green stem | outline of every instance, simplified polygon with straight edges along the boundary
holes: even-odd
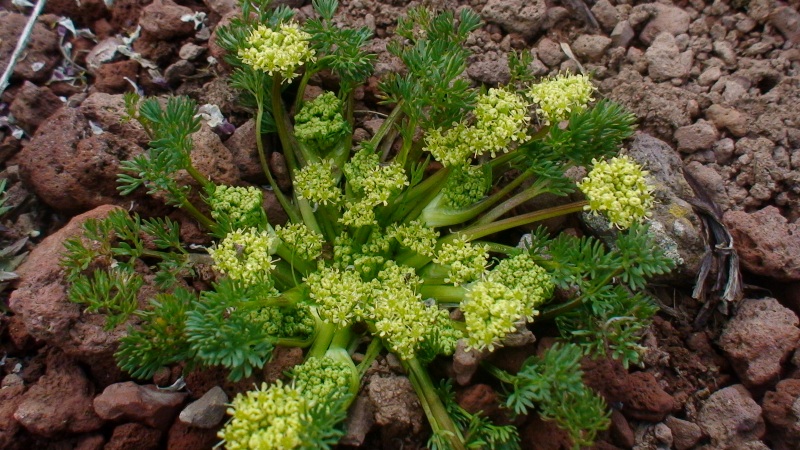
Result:
[[[443,285],[434,285],[422,284],[419,291],[423,299],[428,298],[433,298],[439,303],[460,303],[463,299],[467,291],[463,286]]]
[[[185,169],[190,176],[196,181],[200,184],[203,189],[206,190],[214,184],[203,175],[189,162],[186,166]]]
[[[521,174],[502,188],[488,197],[469,207],[457,210],[448,210],[440,208],[435,203],[427,204],[421,214],[423,219],[429,226],[438,227],[460,224],[470,220],[474,218],[494,205],[502,198],[515,189],[533,174],[532,170],[527,170]],[[481,218],[477,223],[481,223],[485,218]]]
[[[330,346],[337,330],[337,326],[333,324],[322,321],[319,324],[318,330],[314,341],[307,355],[307,358],[316,357],[323,357]]]
[[[280,75],[274,75],[272,82],[271,100],[272,102],[272,113],[275,120],[277,131],[288,162],[293,170],[297,169],[307,164],[319,160],[318,156],[313,154],[299,145],[290,132],[292,126],[284,106],[281,95],[281,79]]]
[[[429,407],[424,409],[434,431],[443,430],[453,450],[466,450],[463,435],[451,418],[434,387],[431,379],[427,372],[417,358],[413,358],[407,361],[404,361],[404,365],[409,373],[409,379],[418,395]]]
[[[372,363],[380,354],[383,348],[383,343],[381,339],[374,337],[369,344],[362,360],[357,367],[359,376],[359,378],[363,378],[367,370],[371,367]]]
[[[474,223],[477,224],[487,224],[492,222],[499,218],[511,210],[517,207],[525,202],[534,198],[543,192],[543,185],[548,182],[541,180],[523,191],[515,195],[509,199],[498,205]]]
[[[256,95],[257,107],[257,111],[255,121],[255,130],[256,144],[259,156],[259,161],[262,169],[280,204],[289,217],[292,222],[299,223],[300,217],[295,207],[291,205],[287,198],[280,189],[277,184],[272,175],[267,162],[265,151],[263,144],[262,125],[264,106],[263,95]]]
[[[582,211],[589,202],[583,201],[579,201],[530,213],[520,215],[488,224],[474,225],[466,228],[458,232],[458,235],[466,235],[469,240],[475,240],[485,236],[521,226],[559,216]],[[454,236],[449,236],[444,239],[454,239]]]
[[[603,281],[595,284],[596,288],[589,292],[580,295],[563,303],[549,307],[543,309],[540,314],[536,318],[537,321],[551,320],[569,312],[578,307],[582,304],[585,298],[592,296],[598,291],[609,284],[613,278],[621,274],[624,270],[618,270],[605,277]]]
[[[215,229],[217,225],[215,222],[200,212],[190,201],[186,200],[182,202],[181,207],[183,209],[195,218],[205,229],[210,231]]]

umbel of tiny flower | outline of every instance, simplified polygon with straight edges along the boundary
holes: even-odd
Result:
[[[212,194],[208,197],[208,203],[211,208],[211,214],[214,219],[219,220],[222,216],[227,217],[234,226],[241,227],[247,227],[256,226],[262,218],[260,213],[263,200],[262,192],[257,187],[238,187],[222,185],[215,187]]]
[[[653,205],[653,187],[647,183],[645,178],[648,172],[626,155],[606,161],[593,160],[593,168],[589,173],[578,185],[580,189],[586,196],[589,204],[584,208],[595,213],[603,213],[612,224],[622,229],[628,229],[633,223],[642,219],[648,215]]]
[[[512,142],[524,141],[529,121],[528,112],[528,105],[524,98],[503,88],[492,88],[485,94],[478,97],[475,110],[475,122],[471,126],[461,121],[445,132],[439,128],[430,130],[425,142],[426,148],[436,160],[446,166],[463,165],[468,158],[488,153],[493,157],[498,153],[507,152]]]
[[[249,46],[239,49],[238,55],[244,63],[258,70],[264,71],[271,76],[279,75],[283,81],[290,80],[298,75],[298,68],[306,63],[313,60],[315,52],[310,46],[311,35],[301,30],[297,22],[281,23],[277,32],[266,25],[261,25],[252,31],[246,41]]]
[[[214,260],[216,268],[234,280],[240,281],[247,285],[255,285],[268,282],[270,271],[275,267],[271,255],[277,242],[277,238],[266,231],[258,231],[255,227],[248,230],[237,230],[228,234],[222,242],[215,248],[210,248],[209,253]]]
[[[261,388],[236,395],[227,411],[233,417],[217,435],[224,440],[226,450],[271,449],[290,449],[298,447],[302,442],[300,433],[310,418],[306,412],[307,407],[305,399],[297,388],[283,384],[279,379],[274,385],[262,384]]]
[[[537,111],[545,125],[560,122],[568,118],[572,112],[579,112],[585,109],[589,102],[593,100],[592,95],[595,89],[587,75],[560,74],[552,78],[546,79],[530,88],[528,94],[531,100],[537,104]]]

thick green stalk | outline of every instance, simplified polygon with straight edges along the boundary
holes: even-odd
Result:
[[[433,298],[439,303],[460,303],[463,299],[467,291],[463,286],[457,286],[445,284],[430,285],[426,284],[422,284],[419,289],[419,292],[423,299],[428,298]]]
[[[543,193],[543,188],[547,181],[543,180],[538,180],[533,185],[523,191],[515,195],[509,199],[498,205],[475,222],[475,224],[487,224],[493,222],[505,214],[513,209]]]
[[[267,162],[265,151],[263,144],[262,125],[264,106],[263,95],[256,95],[257,107],[257,111],[255,121],[255,130],[256,144],[259,156],[259,161],[262,169],[280,204],[289,217],[292,222],[299,223],[300,219],[297,209],[293,206],[282,192],[278,186],[272,175]]]
[[[183,209],[196,219],[206,230],[214,230],[217,226],[215,222],[206,216],[201,212],[188,200],[184,200],[181,204],[181,208]]]
[[[464,223],[476,217],[497,203],[497,202],[519,186],[533,174],[533,170],[527,170],[496,192],[482,200],[469,207],[457,210],[449,210],[441,208],[436,203],[437,198],[425,206],[421,213],[421,216],[428,226],[438,227],[455,225]],[[485,218],[481,218],[477,223],[481,223]]]
[[[428,408],[424,408],[429,421],[434,431],[443,430],[453,450],[466,450],[463,435],[451,418],[434,387],[432,380],[425,369],[417,358],[413,358],[407,361],[403,361],[405,367],[409,374],[409,379],[418,395],[423,402],[424,407],[426,403]]]
[[[584,201],[580,201],[564,205],[550,208],[509,218],[488,224],[476,225],[471,226],[459,231],[457,235],[466,235],[469,240],[474,240],[485,236],[532,223],[567,214],[583,211],[588,202]],[[455,239],[449,236],[445,239]]]
[[[192,178],[199,183],[204,190],[214,184],[208,180],[208,178],[203,175],[189,162],[185,167],[185,169]]]
[[[323,357],[330,346],[337,331],[337,326],[333,324],[322,321],[319,324],[315,339],[307,355],[307,358],[314,357]]]

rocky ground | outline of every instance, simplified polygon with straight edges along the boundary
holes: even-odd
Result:
[[[508,81],[507,52],[528,50],[535,57],[530,69],[539,76],[578,69],[593,73],[601,94],[625,105],[640,118],[640,130],[628,151],[649,167],[658,186],[660,204],[654,218],[684,264],[655,288],[664,308],[643,340],[647,350],[644,367],[628,371],[611,361],[585,362],[586,382],[605,396],[613,410],[612,426],[596,447],[602,449],[800,449],[800,162],[800,2],[765,0],[632,2],[624,0],[546,2],[542,0],[451,0],[429,3],[442,8],[471,7],[487,21],[470,39],[469,77],[477,83],[496,84]],[[100,318],[67,301],[57,262],[63,240],[75,232],[79,219],[104,215],[112,204],[163,215],[175,213],[144,197],[121,198],[114,187],[120,161],[140,153],[148,141],[141,127],[121,121],[123,92],[138,87],[149,95],[190,94],[202,104],[217,104],[236,130],[222,136],[205,127],[196,137],[196,165],[218,182],[262,182],[254,153],[252,121],[235,104],[213,30],[235,10],[235,1],[116,0],[110,8],[99,0],[51,0],[33,31],[25,58],[15,67],[12,85],[0,98],[0,177],[9,179],[8,203],[16,208],[2,218],[6,241],[27,237],[28,260],[16,271],[22,278],[5,290],[0,323],[0,448],[210,449],[228,397],[250,383],[228,384],[220,371],[195,372],[186,377],[187,389],[176,392],[135,384],[116,368],[111,355],[121,330],[105,332]],[[416,448],[425,440],[424,416],[395,360],[381,360],[355,407],[345,443],[364,448]],[[371,27],[377,36],[370,50],[379,54],[375,77],[397,68],[385,49],[397,17],[415,1],[346,0],[340,10],[342,22]],[[5,67],[30,11],[3,0],[0,5],[0,67]],[[563,432],[533,416],[520,424],[525,449],[568,449]],[[466,376],[458,398],[464,407],[499,415],[494,389]],[[273,379],[302,356],[295,351],[281,351],[265,370],[264,378]],[[536,346],[505,349],[496,356],[498,363],[513,366]],[[377,110],[374,78],[359,94],[359,110]],[[365,112],[357,136],[368,137],[381,124],[378,117]],[[175,381],[181,368],[156,375],[154,383],[163,387]],[[288,0],[302,18],[311,12],[304,0]],[[705,267],[711,267],[702,291],[693,288]],[[201,240],[197,229],[182,229],[188,242]],[[743,290],[734,289],[738,278],[736,254],[742,267]]]

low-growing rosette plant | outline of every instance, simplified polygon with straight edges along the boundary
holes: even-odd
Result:
[[[481,23],[474,12],[463,8],[458,15],[414,7],[398,22],[389,51],[403,62],[406,70],[385,75],[379,85],[390,112],[372,138],[354,145],[354,92],[371,75],[374,56],[363,52],[371,33],[366,29],[342,29],[334,22],[335,0],[317,0],[313,4],[316,17],[299,24],[287,8],[245,1],[240,18],[217,30],[218,42],[227,52],[231,84],[254,115],[257,151],[270,188],[289,220],[277,224],[263,211],[263,187],[218,185],[192,166],[192,134],[201,128],[195,102],[187,98],[156,99],[127,96],[128,115],[139,122],[152,138],[148,152],[124,163],[119,180],[122,195],[143,189],[182,209],[215,239],[206,249],[182,243],[179,222],[113,211],[105,220],[87,220],[83,236],[69,240],[63,262],[72,300],[86,305],[87,311],[107,314],[109,328],[125,323],[132,313],[139,317],[115,353],[120,366],[135,378],[148,379],[164,366],[225,366],[232,380],[257,375],[279,345],[305,348],[305,359],[281,382],[260,385],[234,398],[219,436],[227,449],[330,448],[342,434],[342,424],[372,362],[384,352],[392,352],[402,362],[431,426],[430,449],[520,448],[519,434],[513,425],[499,425],[457,406],[450,381],[434,379],[427,368],[457,351],[493,352],[525,327],[539,334],[538,324],[554,324],[562,339],[539,357],[533,356],[514,374],[485,363],[482,370],[496,378],[510,415],[534,412],[566,429],[576,446],[589,445],[610,420],[604,400],[582,383],[579,361],[586,356],[612,356],[627,365],[640,362],[639,338],[656,308],[644,291],[648,277],[667,272],[673,264],[651,240],[646,222],[653,198],[646,171],[627,156],[618,156],[623,141],[633,134],[634,117],[612,102],[594,99],[595,90],[588,76],[565,74],[537,81],[526,72],[524,56],[512,55],[512,82],[502,87],[472,87],[463,75],[468,55],[463,43]],[[592,237],[534,231],[515,246],[504,232],[558,216],[587,212],[605,216],[617,235],[611,247]],[[262,136],[275,133],[291,176],[291,189],[281,190],[272,172]],[[307,100],[305,87],[323,70],[338,81],[338,88]],[[545,194],[563,199],[550,207],[518,214],[519,207]],[[147,284],[158,290],[143,309],[139,303],[140,289]],[[589,173],[577,182],[564,175],[567,169],[583,165]],[[194,184],[180,184],[187,172]],[[203,267],[214,267],[211,281]]]

